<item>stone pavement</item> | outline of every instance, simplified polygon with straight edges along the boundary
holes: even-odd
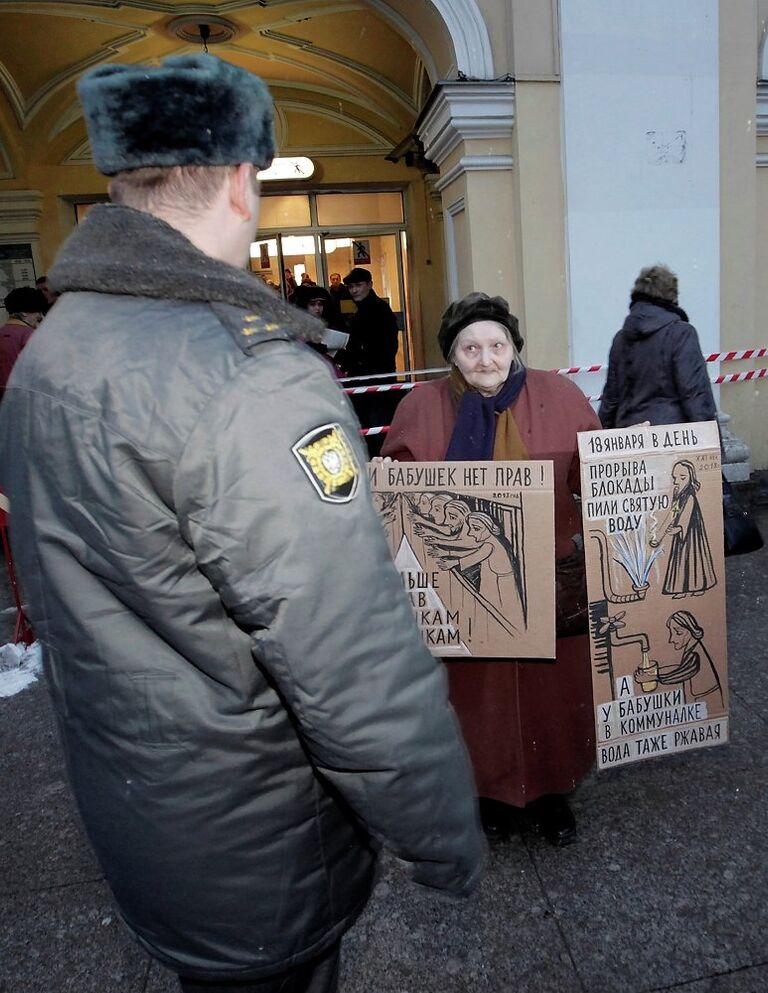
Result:
[[[522,835],[491,849],[487,874],[475,898],[458,904],[412,885],[395,863],[387,860],[370,906],[344,942],[342,993],[496,993],[768,993],[768,757],[768,629],[768,548],[727,563],[732,742],[727,746],[656,759],[590,776],[579,788],[573,803],[581,829],[578,844],[555,851],[536,836]],[[44,685],[38,683],[0,705],[0,993],[178,993],[175,979],[138,949],[123,930],[71,804]],[[768,535],[768,506],[759,510],[764,534]],[[8,640],[6,615],[0,638]]]

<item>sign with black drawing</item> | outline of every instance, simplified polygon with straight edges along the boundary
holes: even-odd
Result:
[[[504,462],[370,463],[369,474],[374,502],[381,517],[396,566],[413,606],[426,644],[436,656],[550,659],[555,655],[554,582],[554,498],[552,462],[546,461]]]
[[[690,424],[627,428],[578,434],[582,481],[582,505],[590,613],[590,630],[598,767],[605,768],[654,756],[723,743],[728,739],[728,700],[720,445],[715,421]]]

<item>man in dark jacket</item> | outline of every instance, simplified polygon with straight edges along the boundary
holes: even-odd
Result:
[[[424,648],[369,498],[355,416],[322,360],[295,337],[323,331],[318,321],[287,306],[242,269],[258,222],[257,172],[273,159],[272,102],[260,79],[210,56],[190,54],[156,67],[115,65],[89,71],[79,85],[96,165],[110,177],[113,204],[97,206],[63,248],[50,277],[62,296],[14,370],[0,417],[0,444],[13,438],[17,457],[5,463],[3,480],[14,508],[14,547],[39,637],[78,805],[123,917],[145,949],[180,975],[183,990],[334,991],[340,939],[366,904],[381,842],[410,864],[414,880],[461,896],[473,890],[483,862],[469,765],[447,697],[443,672]]]
[[[604,428],[617,428],[648,421],[652,424],[669,424],[702,421],[716,418],[716,408],[705,362],[696,330],[688,321],[687,314],[678,305],[678,283],[676,275],[664,264],[643,268],[633,288],[629,313],[622,328],[614,338],[610,352],[607,377],[598,414]]]
[[[377,373],[393,373],[396,369],[395,361],[399,342],[397,321],[389,304],[374,292],[370,272],[357,266],[342,280],[357,308],[347,325],[349,341],[338,359],[349,377],[372,376]],[[394,392],[356,395],[354,399],[355,410],[363,427],[377,427],[389,424],[400,396]],[[378,455],[383,436],[368,438],[368,451],[371,456]],[[369,380],[358,385],[373,385],[393,382],[392,378]]]
[[[371,272],[357,266],[342,280],[357,308],[347,327],[350,338],[345,350],[345,367],[349,376],[368,376],[380,373],[392,373],[396,370],[395,359],[398,349],[398,330],[397,321],[389,304],[378,296],[373,289]]]

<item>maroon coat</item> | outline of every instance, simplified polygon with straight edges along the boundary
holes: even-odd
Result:
[[[31,336],[33,329],[17,318],[11,317],[5,325],[0,328],[0,397],[4,390],[11,372],[16,360]]]
[[[470,662],[447,660],[450,691],[473,762],[479,795],[522,806],[545,793],[564,793],[572,790],[589,768],[594,758],[594,724],[588,637],[558,638],[556,660],[474,660]],[[570,381],[554,373],[529,369],[525,386],[511,409],[522,439],[532,459],[552,459],[554,466],[555,494],[555,557],[562,558],[574,551],[572,536],[581,531],[581,518],[573,494],[581,490],[576,432],[600,429],[600,422],[582,392]],[[445,378],[418,387],[399,405],[381,454],[402,461],[443,461],[457,417],[449,379]]]

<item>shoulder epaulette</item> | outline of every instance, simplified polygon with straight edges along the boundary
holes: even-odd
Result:
[[[275,340],[295,340],[295,336],[283,324],[276,321],[273,315],[246,310],[235,305],[212,302],[211,307],[218,318],[231,334],[239,348],[244,352],[249,353],[258,345]]]

